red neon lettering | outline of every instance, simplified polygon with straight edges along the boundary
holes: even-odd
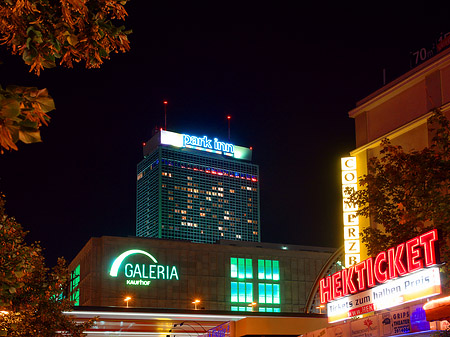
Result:
[[[419,238],[417,237],[406,242],[406,248],[407,260],[408,272],[412,272],[423,268],[423,263],[421,259],[421,253],[419,247]]]
[[[331,276],[332,280],[332,294],[333,298],[337,298],[342,296],[342,275],[341,271],[338,271]]]
[[[335,298],[332,296],[331,283],[331,277],[329,276],[325,278],[322,278],[320,281],[320,300],[322,304],[326,303],[329,301],[333,300]]]
[[[422,245],[424,250],[424,252],[425,264],[424,262],[425,267],[428,267],[437,263],[438,263],[437,258],[437,248],[435,244],[436,240],[437,242],[438,236],[437,229],[428,232],[424,234],[423,234],[419,237],[420,241],[420,245]]]
[[[407,270],[402,260],[404,256],[405,247],[405,243],[401,243],[403,244],[399,244],[396,248],[392,248],[388,249],[388,269],[389,279],[392,279],[398,276],[401,276],[407,273]]]
[[[355,269],[357,274],[358,282],[358,290],[361,290],[359,291],[366,289],[364,274],[364,270],[366,269],[366,261],[364,260],[355,265]]]
[[[343,290],[343,296],[345,296],[351,293],[352,294],[357,292],[357,290],[354,281],[354,265],[353,265],[348,268],[343,270],[342,270]]]
[[[383,283],[387,281],[388,279],[388,273],[387,268],[388,267],[384,266],[387,262],[387,254],[384,250],[376,256],[374,266],[374,274],[375,278],[378,283]]]
[[[367,260],[366,258],[367,276],[367,287],[370,288],[374,287],[375,285],[374,273],[373,266],[373,258],[368,258]]]

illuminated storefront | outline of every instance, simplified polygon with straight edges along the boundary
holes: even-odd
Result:
[[[307,333],[306,337],[328,336],[353,337],[370,337],[399,335],[411,333],[420,333],[424,335],[430,335],[436,330],[442,329],[445,323],[427,321],[424,305],[428,299],[441,293],[441,286],[439,270],[440,263],[439,259],[438,234],[437,230],[432,230],[380,253],[375,257],[364,260],[350,267],[336,272],[320,280],[320,294],[321,302],[326,305],[329,327]]]
[[[316,277],[335,250],[330,248],[229,241],[223,241],[217,244],[200,244],[183,241],[130,237],[126,238],[105,236],[98,238],[91,238],[70,265],[73,281],[71,285],[72,298],[78,301],[79,306],[124,306],[125,297],[132,297],[126,304],[133,307],[216,310],[232,312],[260,312],[270,313],[293,312],[305,312],[306,301]]]

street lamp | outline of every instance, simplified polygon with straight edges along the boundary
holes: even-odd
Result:
[[[197,307],[198,303],[202,302],[198,299],[196,299],[191,303],[194,304],[194,310],[197,310]]]
[[[127,309],[129,307],[129,303],[128,303],[132,298],[129,296],[128,296],[123,300],[127,303],[126,304]]]
[[[257,306],[257,303],[255,302],[253,302],[247,305],[253,309],[251,311],[253,312],[255,307]]]
[[[322,309],[326,308],[325,307],[324,305],[319,305],[321,306],[317,306],[316,309],[319,309],[319,314],[322,314]]]

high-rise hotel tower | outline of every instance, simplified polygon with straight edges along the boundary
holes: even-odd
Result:
[[[144,159],[137,165],[137,213],[136,236],[172,239],[180,239],[203,243],[213,243],[221,239],[260,242],[259,184],[259,166],[251,163],[252,149],[234,145],[215,138],[182,134],[161,130],[144,145]]]

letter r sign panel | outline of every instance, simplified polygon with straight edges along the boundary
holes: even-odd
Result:
[[[345,226],[344,229],[344,240],[358,240],[359,243],[359,226]]]

